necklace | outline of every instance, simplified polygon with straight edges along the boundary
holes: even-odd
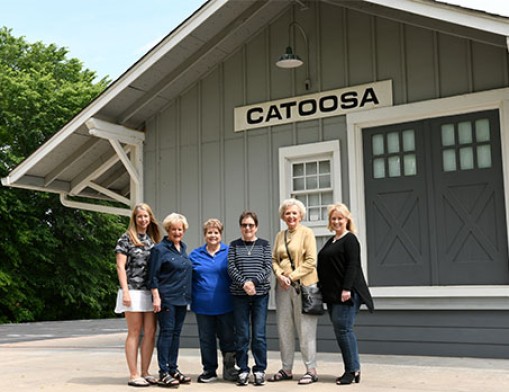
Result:
[[[345,236],[348,232],[348,230],[347,230],[339,236],[335,236],[333,239],[332,243],[334,243],[338,240]]]
[[[256,241],[256,239],[255,239],[250,249],[247,248],[246,243],[243,239],[243,242],[244,246],[247,252],[248,256],[250,256],[253,249],[255,245]]]

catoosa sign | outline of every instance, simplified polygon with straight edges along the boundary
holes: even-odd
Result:
[[[351,112],[371,109],[377,107],[392,106],[393,102],[392,95],[392,80],[383,81],[313,94],[267,102],[235,108],[234,112],[236,132],[255,128],[280,125],[288,123],[311,120],[320,118],[343,115]]]

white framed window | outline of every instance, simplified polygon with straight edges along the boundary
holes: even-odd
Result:
[[[340,148],[338,140],[279,148],[279,165],[280,201],[293,197],[303,202],[307,210],[307,214],[303,222],[307,226],[313,229],[317,237],[331,235],[327,228],[327,206],[341,199],[341,193]]]

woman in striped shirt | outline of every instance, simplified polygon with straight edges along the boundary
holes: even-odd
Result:
[[[233,295],[234,314],[236,333],[236,357],[239,368],[238,385],[247,385],[249,381],[248,351],[250,342],[255,363],[253,367],[254,381],[255,385],[263,385],[265,381],[265,372],[267,365],[266,323],[272,265],[271,247],[268,241],[256,237],[258,226],[258,219],[255,213],[250,211],[246,211],[241,214],[239,221],[241,232],[241,238],[233,241],[229,244],[228,261],[228,272],[232,282],[230,288]],[[253,331],[249,331],[252,324]]]

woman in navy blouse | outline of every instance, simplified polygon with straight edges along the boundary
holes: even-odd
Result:
[[[173,387],[191,382],[191,378],[181,373],[178,368],[178,354],[180,343],[180,335],[187,311],[187,305],[191,303],[192,266],[186,251],[186,245],[181,241],[188,227],[187,219],[181,214],[173,213],[164,218],[163,226],[167,233],[166,237],[152,249],[150,260],[150,287],[152,291],[154,310],[157,314],[160,332],[157,343],[157,353],[159,368],[159,382],[160,386]]]
[[[203,372],[198,378],[198,382],[207,383],[217,379],[218,358],[217,351],[217,339],[223,358],[223,379],[230,381],[237,381],[237,371],[235,367],[235,344],[233,308],[232,298],[229,287],[231,283],[227,270],[228,264],[228,246],[221,242],[222,238],[223,224],[217,219],[208,219],[203,225],[203,232],[205,240],[205,244],[197,248],[190,253],[193,269],[192,302],[191,309],[195,312],[198,326],[201,358],[203,368]]]

